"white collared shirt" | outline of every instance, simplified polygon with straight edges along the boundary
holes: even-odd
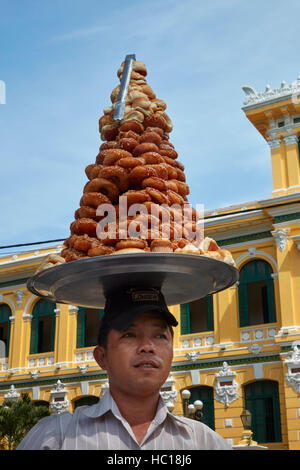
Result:
[[[139,444],[130,426],[121,414],[108,389],[97,404],[90,406],[83,406],[76,408],[73,414],[66,412],[43,418],[30,430],[16,450],[201,450],[230,450],[230,447],[221,436],[202,423],[191,419],[175,415],[169,412],[161,397],[159,401],[156,414],[147,431],[141,443]]]

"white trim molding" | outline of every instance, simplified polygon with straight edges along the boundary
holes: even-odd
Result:
[[[238,383],[234,380],[236,373],[228,366],[227,362],[223,362],[223,366],[219,372],[215,374],[216,385],[215,386],[215,399],[225,404],[226,408],[231,403],[239,398],[238,387],[239,389]]]
[[[291,354],[285,361],[288,367],[288,372],[286,375],[286,380],[288,384],[292,386],[296,393],[300,394],[300,349],[298,349],[297,345],[295,345]]]
[[[298,136],[295,134],[291,135],[289,135],[284,137],[284,141],[286,146],[292,145],[294,144],[298,144]]]
[[[281,228],[271,232],[273,236],[280,251],[282,252],[285,250],[287,243],[289,230],[288,228],[284,229],[281,229]]]

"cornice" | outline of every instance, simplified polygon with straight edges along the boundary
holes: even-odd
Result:
[[[244,102],[243,110],[246,111],[278,102],[289,99],[292,99],[296,105],[299,101],[298,96],[300,93],[300,77],[298,77],[296,81],[292,82],[289,86],[284,80],[281,84],[280,88],[272,88],[268,84],[264,92],[256,92],[256,90],[250,86],[243,86],[242,88],[246,95],[246,98]]]
[[[265,199],[257,201],[257,204],[263,207],[266,206],[275,205],[273,206],[280,204],[291,203],[291,200],[295,199],[295,204],[297,204],[300,198],[300,192],[296,193],[294,193],[286,195],[280,196],[276,196],[272,198]],[[268,210],[272,209],[271,206]]]
[[[214,217],[205,219],[204,222],[204,228],[214,226],[218,224],[224,223],[228,223],[240,221],[257,219],[257,217],[264,217],[264,212],[260,209],[256,209],[258,210],[254,210],[251,212],[247,212],[243,213],[242,210],[236,213],[227,215],[220,215],[219,217],[215,218]]]

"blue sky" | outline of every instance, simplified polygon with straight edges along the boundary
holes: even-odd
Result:
[[[86,180],[84,169],[89,163],[93,163],[101,143],[98,131],[98,120],[105,106],[110,105],[110,93],[118,83],[117,70],[127,54],[135,53],[138,60],[145,62],[148,72],[148,82],[159,98],[165,100],[174,128],[170,138],[186,168],[185,172],[190,189],[189,201],[194,205],[202,203],[207,210],[269,197],[272,191],[271,163],[268,146],[241,110],[244,99],[243,85],[249,85],[262,92],[268,84],[277,88],[284,79],[288,83],[295,81],[300,73],[299,54],[300,50],[299,33],[300,3],[296,0],[277,1],[211,0],[147,0],[0,0],[0,79],[6,83],[6,104],[0,104],[1,213],[0,245],[66,238]]]

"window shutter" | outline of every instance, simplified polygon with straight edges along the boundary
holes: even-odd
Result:
[[[243,282],[239,284],[238,291],[239,313],[240,327],[250,326],[249,325],[249,320],[248,305],[247,284],[246,282]]]
[[[77,342],[76,346],[77,348],[81,348],[85,346],[85,340],[84,342],[85,334],[85,308],[81,307],[78,309],[77,316]]]
[[[191,396],[189,402],[192,403],[196,400],[201,400],[203,404],[202,413],[203,411],[203,417],[201,421],[215,431],[214,401],[214,391],[213,387],[207,386],[198,386],[189,389]]]
[[[207,325],[208,331],[213,331],[214,329],[213,310],[213,297],[212,295],[208,295],[206,299],[207,303]]]
[[[276,316],[275,301],[274,288],[273,279],[272,278],[267,280],[267,295],[269,314],[269,322],[276,322]]]
[[[9,318],[11,315],[11,311],[10,307],[6,304],[1,304],[0,307],[0,323],[7,323],[7,339],[5,342],[5,351],[6,357],[8,357],[9,351],[10,333],[10,329],[11,323]]]
[[[190,332],[190,312],[189,303],[184,304],[180,305],[180,317],[181,329],[181,333],[182,335],[191,333]]]
[[[37,332],[37,326],[38,322],[36,317],[33,313],[33,317],[31,321],[31,330],[30,349],[30,354],[35,354],[37,351],[37,341],[38,337]]]

